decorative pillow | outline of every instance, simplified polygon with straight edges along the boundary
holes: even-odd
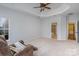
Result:
[[[11,55],[15,55],[13,54],[17,53],[16,48],[10,45],[10,47],[11,53],[10,51]]]
[[[26,46],[25,46],[21,43],[20,42],[16,42],[14,45],[16,46],[16,49],[18,52],[24,49]]]

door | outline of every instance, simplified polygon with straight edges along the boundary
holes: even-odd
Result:
[[[51,36],[53,39],[57,39],[57,23],[52,23],[51,28]]]
[[[75,31],[75,24],[73,23],[69,23],[68,26],[68,39],[71,40],[76,40]]]

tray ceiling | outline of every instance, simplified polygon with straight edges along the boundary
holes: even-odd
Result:
[[[7,7],[8,8],[9,8],[22,12],[28,13],[41,17],[47,17],[60,14],[67,12],[70,13],[72,10],[72,12],[77,11],[75,13],[79,12],[77,9],[78,6],[76,5],[79,5],[79,4],[73,4],[75,3],[72,4],[68,3],[70,4],[64,3],[52,3],[47,6],[51,7],[51,9],[49,10],[45,10],[44,12],[40,12],[40,9],[38,8],[33,8],[40,5],[38,4],[40,3],[3,3],[1,4],[0,5]],[[75,9],[74,10],[74,8],[75,8]]]

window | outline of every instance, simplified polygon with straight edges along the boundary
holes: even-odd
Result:
[[[0,17],[0,36],[6,37],[5,38],[7,41],[8,39],[9,34],[8,31],[9,33],[8,29],[9,31],[8,24],[8,20],[6,18],[2,17]]]

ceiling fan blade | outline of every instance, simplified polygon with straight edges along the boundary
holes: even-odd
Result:
[[[45,9],[46,8],[41,9],[44,11]]]
[[[33,7],[36,8],[41,8],[39,7]]]
[[[50,7],[46,7],[44,8],[51,9]]]
[[[40,5],[44,4],[47,5],[51,3],[40,3]]]
[[[46,9],[44,8],[39,11],[41,12],[45,10]]]
[[[51,3],[46,3],[46,5],[49,5]]]
[[[41,8],[40,12],[44,11],[42,10]]]
[[[40,3],[40,5],[43,5],[45,3]]]

